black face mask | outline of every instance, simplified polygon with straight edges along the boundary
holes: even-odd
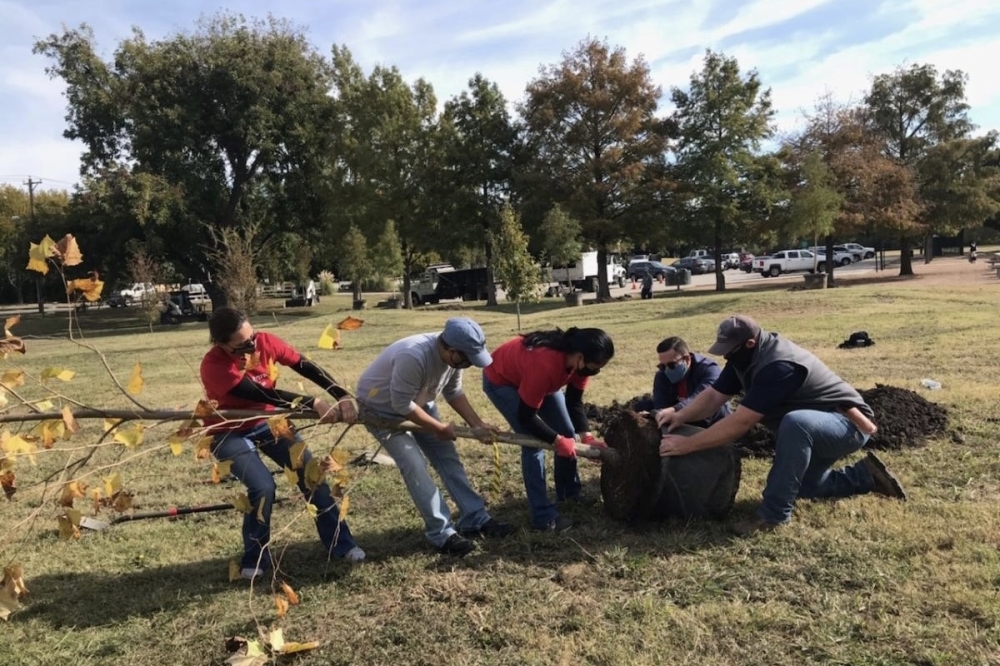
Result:
[[[597,375],[600,373],[600,369],[595,369],[584,366],[584,367],[576,370],[576,375],[583,377],[589,377]]]
[[[750,364],[752,360],[755,348],[749,348],[744,345],[724,356],[725,360],[736,368],[742,370],[747,368]]]

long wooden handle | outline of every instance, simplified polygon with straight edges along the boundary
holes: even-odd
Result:
[[[184,421],[200,419],[190,411],[150,410],[106,410],[83,409],[72,412],[75,420],[94,419],[106,419],[164,421]],[[311,410],[293,410],[277,409],[272,411],[249,410],[221,410],[213,412],[211,416],[229,420],[244,420],[284,415],[302,419],[318,419],[320,414]],[[553,445],[531,436],[505,431],[489,433],[489,441],[537,449],[554,450]],[[614,463],[618,462],[618,453],[613,450],[576,443],[576,456]],[[370,415],[359,415],[358,423],[392,429],[425,431],[422,426],[408,421],[396,422],[378,418]],[[0,415],[0,423],[63,420],[62,412],[43,412],[16,415],[10,414]],[[466,439],[482,440],[486,433],[464,426],[453,426],[457,436]]]

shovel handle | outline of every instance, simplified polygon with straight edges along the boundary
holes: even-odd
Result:
[[[118,516],[112,520],[112,524],[137,520],[166,517],[198,513],[221,511],[234,508],[232,503],[187,507],[170,507],[164,510],[158,511],[143,512]]]

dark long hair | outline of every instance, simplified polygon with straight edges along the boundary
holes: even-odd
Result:
[[[238,331],[247,320],[246,314],[239,310],[229,307],[221,307],[213,311],[208,323],[209,324],[210,342],[217,344],[226,344],[231,337]]]
[[[544,347],[567,353],[581,353],[585,363],[594,363],[598,364],[610,361],[615,353],[613,341],[604,330],[596,328],[580,328],[572,327],[565,331],[558,328],[551,330],[541,330],[522,334],[522,344],[527,347]]]

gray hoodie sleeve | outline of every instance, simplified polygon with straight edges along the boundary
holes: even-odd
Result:
[[[414,411],[418,406],[414,400],[417,396],[423,383],[424,375],[424,369],[418,358],[410,354],[401,354],[394,361],[389,385],[391,405],[394,411],[401,415],[407,415]]]

